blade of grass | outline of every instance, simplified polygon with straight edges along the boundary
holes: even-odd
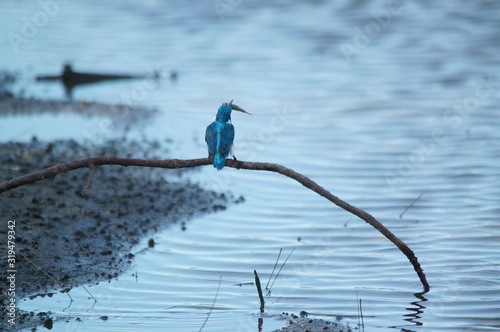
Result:
[[[199,331],[200,332],[202,331],[208,320],[209,319],[215,305],[218,295],[220,289],[221,281],[222,276],[219,277],[218,285],[214,299],[214,300],[208,313],[206,318]]]
[[[400,220],[406,212],[422,197],[425,192],[426,191],[422,191],[418,197],[411,202],[409,206],[407,206],[404,210],[399,216]]]
[[[272,272],[266,285],[265,289],[268,290],[268,287],[275,270],[278,264],[278,262],[282,252],[282,248],[281,247],[278,255],[274,266]]]
[[[268,291],[268,296],[271,292],[271,290],[275,282],[285,265],[293,252],[294,252],[295,248],[293,248],[290,253],[285,260],[277,274],[272,283]]]

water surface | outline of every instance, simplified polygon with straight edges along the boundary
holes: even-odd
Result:
[[[70,138],[91,143],[119,136],[173,141],[172,154],[177,158],[205,157],[204,131],[221,103],[232,99],[254,115],[234,114],[237,157],[242,160],[276,162],[307,175],[339,197],[373,214],[415,251],[431,285],[431,292],[421,295],[422,286],[404,255],[373,228],[289,179],[273,174],[206,167],[191,176],[205,187],[244,196],[244,202],[188,222],[184,231],[178,226],[154,235],[156,246],[138,254],[130,271],[110,282],[87,286],[98,302],[94,304],[82,287],[70,291],[75,301],[69,309],[66,294],[21,302],[20,309],[80,317],[82,321],[56,322],[53,331],[199,331],[211,307],[220,279],[220,290],[212,314],[203,331],[257,331],[260,305],[252,282],[255,269],[266,284],[281,247],[281,261],[294,250],[266,300],[266,314],[307,311],[315,318],[333,319],[337,314],[354,327],[358,322],[357,298],[362,299],[366,331],[486,331],[500,329],[500,288],[498,254],[500,247],[499,92],[500,5],[486,0],[458,4],[404,1],[395,9],[386,1],[351,2],[347,1],[254,2],[252,1],[151,2],[141,5],[131,1],[110,2],[62,3],[36,33],[15,49],[7,37],[1,40],[0,64],[20,75],[15,92],[44,99],[65,99],[61,85],[34,83],[34,75],[60,72],[63,62],[70,61],[77,70],[142,73],[158,69],[167,76],[157,84],[142,80],[87,86],[74,90],[74,100],[138,104],[158,108],[156,120],[124,129],[118,116],[113,118],[116,129],[102,125],[109,118],[49,113],[4,117],[0,123],[1,139],[25,141],[35,135],[40,139]],[[40,4],[7,2],[1,6],[2,35],[22,34],[24,18],[30,21],[43,9]],[[264,315],[263,332],[279,328],[284,324]],[[424,191],[420,199],[400,218],[400,214]],[[170,70],[179,73],[174,83],[168,77]],[[147,247],[145,238],[136,251]],[[226,4],[224,13],[215,5]]]

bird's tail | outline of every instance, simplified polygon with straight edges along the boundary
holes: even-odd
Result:
[[[224,166],[225,165],[225,161],[226,157],[221,156],[220,154],[216,153],[213,158],[213,165],[217,170],[221,170]]]

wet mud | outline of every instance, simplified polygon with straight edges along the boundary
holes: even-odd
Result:
[[[335,320],[327,320],[316,318],[304,311],[301,311],[299,315],[284,313],[274,318],[286,322],[286,326],[278,330],[272,332],[309,332],[322,331],[326,332],[330,331],[335,332],[351,332],[355,331],[345,324],[341,322],[342,317],[336,317]]]

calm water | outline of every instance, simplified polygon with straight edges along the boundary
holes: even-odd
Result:
[[[284,248],[281,261],[294,250],[267,300],[266,314],[307,311],[312,317],[332,319],[338,314],[354,327],[357,323],[357,297],[362,299],[366,331],[487,331],[500,329],[500,162],[500,117],[498,109],[500,93],[500,4],[490,1],[434,3],[429,1],[401,1],[397,8],[389,1],[280,1],[268,2],[216,0],[190,3],[151,1],[141,6],[132,1],[69,3],[53,4],[3,2],[0,12],[0,66],[20,74],[15,91],[44,99],[65,99],[61,85],[35,83],[33,76],[60,72],[63,62],[71,61],[75,70],[137,73],[178,71],[177,82],[143,80],[87,86],[74,90],[74,100],[129,103],[154,107],[160,111],[154,121],[124,129],[119,116],[113,119],[117,129],[102,126],[107,117],[85,117],[69,113],[8,116],[0,121],[1,139],[26,141],[34,135],[41,139],[69,138],[94,143],[117,136],[173,139],[172,157],[180,158],[205,157],[204,131],[221,103],[232,99],[254,115],[233,114],[237,134],[235,150],[239,160],[277,162],[307,175],[343,199],[373,214],[416,252],[432,287],[430,292],[420,296],[422,287],[406,258],[373,228],[289,179],[272,174],[206,167],[191,176],[205,187],[244,196],[246,202],[188,222],[186,232],[176,227],[153,235],[157,246],[137,255],[131,270],[114,281],[88,288],[99,301],[94,304],[80,287],[70,291],[75,301],[69,309],[66,294],[22,302],[21,309],[79,316],[83,321],[56,322],[53,331],[198,331],[211,307],[220,278],[220,289],[216,304],[204,331],[257,331],[258,299],[254,286],[239,286],[252,281],[255,269],[266,284],[280,249]],[[285,325],[264,315],[263,332]],[[400,214],[422,193],[421,198],[400,218]],[[145,238],[136,251],[147,246]],[[35,30],[24,27],[31,21]]]

